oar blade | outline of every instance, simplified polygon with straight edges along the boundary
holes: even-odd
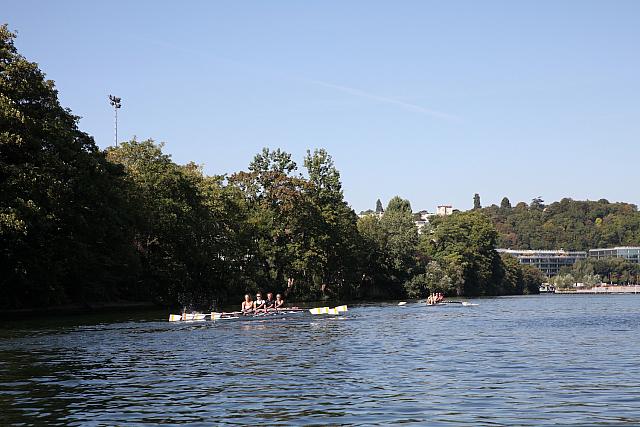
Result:
[[[314,315],[329,314],[335,315],[343,312],[347,312],[349,310],[348,309],[347,305],[341,305],[343,306],[338,306],[333,308],[327,307],[320,307],[309,309],[309,312]]]

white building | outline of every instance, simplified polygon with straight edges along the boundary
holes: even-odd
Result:
[[[441,216],[451,215],[453,212],[453,207],[450,205],[439,205],[438,207],[437,205],[436,215]]]
[[[508,254],[517,258],[520,264],[532,265],[538,268],[548,277],[557,275],[562,267],[572,267],[578,260],[587,258],[587,251],[581,251],[547,250],[524,250],[496,249],[496,252]]]

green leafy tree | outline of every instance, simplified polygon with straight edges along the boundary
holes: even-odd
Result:
[[[507,254],[501,254],[501,258],[504,272],[500,286],[500,294],[538,294],[540,286],[546,281],[545,275],[535,266],[520,264],[515,257]]]
[[[433,222],[433,232],[427,235],[423,235],[420,246],[421,252],[431,259],[458,266],[462,271],[463,287],[458,290],[458,294],[471,295],[493,295],[498,294],[500,290],[498,286],[502,280],[502,267],[500,258],[495,250],[497,231],[489,219],[479,211],[469,211],[448,216],[435,218]]]
[[[358,222],[358,229],[363,239],[365,258],[364,262],[365,270],[363,281],[362,294],[370,297],[402,295],[405,291],[404,285],[417,271],[418,264],[417,249],[418,235],[409,201],[399,197],[395,197],[390,200],[384,215],[379,219],[374,216],[360,218]]]
[[[423,298],[434,292],[440,292],[446,295],[456,295],[463,285],[464,280],[461,269],[454,265],[444,265],[437,261],[430,261],[427,265],[424,273],[420,273],[415,275],[409,280],[405,282],[405,290],[409,298]]]
[[[559,289],[565,290],[573,288],[576,282],[575,278],[569,273],[565,274],[560,274],[552,278],[551,280],[555,287]]]
[[[152,140],[138,141],[134,139],[109,149],[108,155],[110,160],[123,166],[127,174],[129,203],[136,208],[138,215],[135,228],[134,245],[145,269],[140,280],[155,298],[162,303],[210,307],[221,293],[225,292],[224,285],[230,265],[238,254],[233,254],[233,233],[228,229],[233,226],[232,221],[226,218],[227,208],[220,177],[205,177],[200,167],[192,163],[182,166],[175,164],[170,157],[162,152],[162,145],[155,144]]]
[[[340,175],[334,164],[330,155],[323,148],[312,152],[308,151],[304,160],[304,164],[309,176],[310,185],[307,191],[316,221],[310,223],[315,225],[312,241],[313,245],[311,249],[314,253],[321,254],[319,259],[313,259],[314,282],[319,284],[323,296],[343,297],[352,295],[353,285],[359,281],[359,252],[361,244],[357,228],[357,216],[344,200]]]
[[[610,203],[606,200],[594,201],[576,201],[566,198],[546,206],[539,197],[530,207],[521,201],[514,209],[505,209],[488,207],[481,210],[491,218],[499,233],[498,246],[503,247],[525,249],[544,249],[587,250],[597,247],[607,247],[628,245],[632,246],[640,244],[640,213],[635,205],[624,203]]]
[[[506,197],[504,197],[501,202],[501,203],[500,207],[503,209],[511,209],[512,207],[510,202],[508,198]]]
[[[120,194],[123,186],[122,169],[108,162],[90,136],[78,129],[78,118],[60,105],[54,83],[47,79],[36,63],[30,62],[18,53],[14,44],[15,35],[4,24],[0,29],[0,287],[3,293],[1,307],[41,306],[115,299],[135,293],[135,289],[129,289],[128,277],[136,272],[137,263],[129,242],[130,211]]]

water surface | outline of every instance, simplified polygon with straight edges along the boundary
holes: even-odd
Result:
[[[477,299],[478,306],[427,307],[411,303],[399,308],[395,303],[353,306],[344,317],[300,315],[262,320],[188,323],[167,323],[167,313],[143,313],[135,315],[90,316],[20,322],[4,322],[0,332],[0,425],[228,425],[235,424],[290,425],[417,424],[426,425],[640,425],[640,296],[630,295],[548,296]]]

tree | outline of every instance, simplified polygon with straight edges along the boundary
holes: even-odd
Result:
[[[516,258],[508,254],[501,254],[501,258],[504,272],[501,284],[500,294],[538,294],[540,286],[546,279],[541,270],[534,266],[528,265],[523,265],[518,262]]]
[[[394,196],[389,202],[387,208],[385,212],[389,214],[389,211],[400,212],[407,214],[411,214],[412,212],[411,204],[408,200],[400,198],[399,196]]]
[[[375,212],[378,214],[382,214],[384,211],[382,203],[380,199],[377,199],[376,204],[376,208]]]
[[[575,278],[569,273],[567,274],[560,274],[551,279],[552,283],[559,289],[569,289],[573,287],[576,282]]]
[[[473,208],[474,210],[481,209],[480,195],[477,193],[474,194],[473,204]]]
[[[628,245],[637,245],[640,240],[640,213],[635,205],[624,203],[610,203],[603,199],[599,201],[577,201],[567,198],[545,206],[541,198],[533,199],[531,207],[520,201],[514,209],[494,209],[490,207],[481,210],[489,216],[499,232],[498,244],[502,247],[529,249],[547,249],[586,250],[596,247],[604,247]]]
[[[434,292],[440,292],[446,295],[455,295],[463,284],[463,279],[461,270],[450,265],[443,265],[437,261],[430,261],[427,265],[424,273],[414,275],[410,280],[406,281],[404,285],[408,298],[423,298]]]
[[[132,220],[129,209],[121,195],[124,185],[121,168],[107,161],[90,136],[78,129],[78,118],[60,105],[54,83],[47,79],[36,63],[30,62],[18,53],[14,45],[15,36],[4,24],[0,29],[0,285],[3,293],[1,307],[41,306],[113,299],[134,293],[129,277],[136,274],[137,265],[130,243],[129,226]]]
[[[585,285],[591,285],[599,283],[603,280],[614,282],[619,280],[625,283],[636,283],[637,278],[640,273],[640,264],[632,262],[623,258],[606,258],[600,259],[588,258],[586,259],[577,261],[566,273],[570,273],[579,281],[585,283]]]
[[[467,295],[494,295],[499,293],[499,285],[502,280],[502,272],[500,258],[495,250],[497,231],[489,219],[478,210],[454,214],[449,216],[434,218],[432,226],[432,233],[421,236],[420,251],[427,258],[436,260],[446,264],[458,266],[462,270],[463,285],[457,293]]]
[[[200,167],[192,163],[182,166],[175,164],[170,157],[162,152],[162,144],[155,144],[152,140],[138,141],[134,139],[109,149],[108,156],[113,162],[121,164],[127,173],[127,179],[130,185],[127,195],[130,205],[136,207],[137,218],[133,242],[143,266],[143,273],[139,280],[159,302],[170,305],[210,307],[226,291],[224,287],[230,269],[239,255],[234,250],[233,233],[228,229],[234,225],[225,215],[235,213],[238,209],[226,209],[221,177],[205,177]]]
[[[358,263],[359,236],[357,229],[357,216],[344,200],[340,175],[334,164],[331,156],[323,148],[312,152],[308,151],[303,164],[307,169],[311,185],[307,190],[313,210],[313,217],[317,228],[308,230],[313,239],[313,244],[309,250],[322,256],[314,258],[314,263],[307,268],[314,271],[315,279],[319,282],[322,296],[326,296],[330,293],[334,296],[349,296],[351,292],[350,286],[357,282],[359,274]]]
[[[504,197],[501,202],[501,203],[500,207],[503,209],[511,209],[512,207],[510,202],[508,198],[506,197]]]
[[[540,209],[540,210],[544,209],[545,205],[544,204],[544,200],[539,196],[535,198],[533,198],[531,203],[530,206],[532,209]]]
[[[364,244],[364,278],[362,294],[370,297],[399,296],[405,292],[405,284],[417,271],[418,262],[417,257],[417,249],[418,235],[409,201],[396,196],[390,200],[384,215],[380,218],[373,216],[362,217],[358,221],[358,228]]]
[[[248,221],[254,244],[252,256],[256,274],[248,288],[269,288],[278,291],[292,291],[286,285],[292,280],[297,283],[301,292],[311,292],[313,274],[306,267],[315,263],[322,254],[308,250],[314,235],[306,230],[314,224],[315,218],[312,211],[311,201],[306,192],[311,184],[297,173],[297,165],[291,159],[291,155],[278,149],[274,151],[264,148],[261,153],[257,154],[249,166],[249,170],[236,173],[229,178],[229,184],[245,195],[248,212]]]

